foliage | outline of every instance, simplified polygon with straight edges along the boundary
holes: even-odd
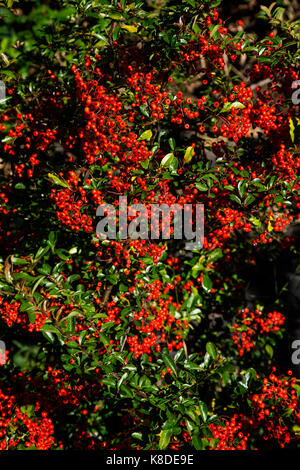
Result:
[[[281,2],[261,7],[257,16],[267,36],[243,27],[241,19],[235,23],[219,19],[225,6],[221,1],[192,0],[174,1],[36,1],[20,2],[10,0],[0,8],[4,21],[0,29],[1,78],[6,85],[7,99],[1,105],[0,246],[0,334],[8,349],[8,360],[1,366],[0,449],[120,449],[259,449],[298,446],[300,413],[298,380],[283,369],[280,354],[282,342],[288,339],[285,279],[278,277],[272,296],[259,298],[251,307],[244,298],[250,272],[264,259],[276,264],[280,258],[298,253],[297,237],[288,231],[299,221],[299,107],[292,101],[293,83],[299,79],[299,19]],[[203,249],[188,251],[179,240],[99,240],[96,235],[96,207],[103,202],[118,205],[118,197],[126,194],[129,204],[205,204],[205,233]]]

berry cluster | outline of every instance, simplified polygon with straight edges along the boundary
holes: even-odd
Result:
[[[266,335],[272,332],[278,332],[285,321],[285,317],[281,313],[276,311],[265,313],[257,308],[253,313],[247,308],[238,311],[238,317],[232,327],[232,338],[233,342],[237,347],[239,355],[243,356],[245,352],[249,351],[255,346],[256,342],[261,336]]]
[[[39,403],[32,405],[18,406],[13,395],[8,395],[0,389],[0,450],[23,449],[28,449],[48,450],[54,446],[54,428],[51,420],[47,416],[47,411],[39,412],[40,407]]]

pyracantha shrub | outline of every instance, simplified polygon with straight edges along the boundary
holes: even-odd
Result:
[[[30,2],[25,6],[16,1],[0,11],[6,25],[0,28],[1,36],[11,33],[1,45],[6,99],[0,103],[1,172],[0,179],[0,336],[7,348],[0,366],[0,449],[238,449],[257,450],[299,446],[300,412],[300,387],[285,347],[292,337],[287,281],[275,269],[284,258],[290,260],[289,272],[296,270],[299,237],[296,231],[300,216],[299,183],[299,101],[294,89],[299,80],[299,11],[292,5],[257,6],[255,25],[229,14],[227,3],[194,0],[153,2],[78,2]],[[96,231],[98,205],[111,204],[119,221],[119,196],[127,197],[128,205],[141,204],[148,210],[154,204],[190,206],[190,221],[196,204],[204,204],[204,236],[202,249],[187,250],[183,240],[158,238],[136,239],[119,237],[103,240]],[[272,264],[271,290],[249,298],[248,287],[264,262]],[[156,229],[165,229],[163,220]]]

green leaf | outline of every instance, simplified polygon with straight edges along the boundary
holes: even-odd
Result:
[[[249,384],[253,376],[253,370],[255,373],[254,369],[249,369],[244,375],[242,380],[238,382],[238,386],[240,393],[244,394],[248,389],[249,388]]]
[[[274,351],[271,345],[267,344],[266,343],[265,349],[267,353],[270,357],[271,358],[273,357]]]
[[[229,196],[231,200],[238,203],[239,204],[241,204],[241,199],[237,196],[233,194],[232,194]]]
[[[282,203],[284,199],[283,198],[281,195],[277,195],[274,199],[274,204],[281,203]]]
[[[212,25],[209,27],[210,31],[210,34],[211,38],[216,39],[218,31],[220,27],[220,25],[218,24],[216,25]]]
[[[55,175],[50,173],[48,173],[48,177],[54,182],[54,184],[70,189],[70,187],[68,183],[65,180],[61,179]]]
[[[202,431],[205,436],[209,438],[213,438],[213,435],[209,427],[207,426],[206,426],[202,428]]]
[[[123,396],[128,398],[132,398],[133,396],[133,392],[128,386],[123,384],[122,386],[121,384],[120,391],[120,396]]]
[[[139,109],[144,116],[148,118],[150,117],[149,113],[146,107],[145,108],[145,104],[144,106],[140,106]]]
[[[196,450],[204,450],[208,443],[208,441],[207,440],[202,438],[200,434],[194,434],[192,438],[192,443]]]
[[[149,141],[151,139],[152,135],[152,131],[151,130],[147,130],[143,132],[140,136],[138,140],[142,140]]]
[[[215,261],[223,256],[222,250],[219,248],[208,253],[207,257],[207,261],[208,263],[215,262]]]
[[[75,331],[75,320],[74,316],[69,316],[67,319],[67,329],[70,334],[73,334]]]
[[[207,406],[204,402],[200,401],[199,404],[199,410],[201,417],[204,423],[205,422],[207,421],[208,411]]]
[[[34,259],[37,260],[40,258],[41,258],[48,252],[50,247],[48,246],[44,247],[40,247],[35,255]]]
[[[170,147],[172,150],[173,151],[175,150],[176,144],[175,139],[171,137],[171,139],[170,137],[168,141],[170,146]]]
[[[189,146],[186,150],[185,152],[184,159],[187,162],[189,162],[192,158],[194,154],[194,148],[191,146]]]
[[[293,143],[297,143],[300,139],[300,119],[296,117],[294,117],[289,119],[289,126],[291,139]]]
[[[204,290],[208,293],[211,291],[212,286],[212,282],[210,278],[207,273],[203,273],[203,277],[202,286]]]
[[[244,109],[245,107],[245,105],[238,101],[234,101],[236,102],[229,102],[225,103],[222,109],[221,108],[221,112],[229,112],[232,108],[239,109]]]
[[[273,16],[275,16],[273,17],[279,20],[282,20],[284,14],[286,10],[286,8],[280,7],[278,7],[274,12]]]
[[[20,307],[20,311],[23,312],[31,313],[35,312],[36,308],[31,302],[23,302]]]
[[[266,13],[269,18],[271,16],[269,8],[263,5],[260,5],[261,10]]]
[[[132,438],[142,441],[143,435],[142,437],[142,433],[138,432],[134,432],[131,434]]]
[[[164,354],[163,352],[162,358],[167,367],[169,367],[175,376],[177,376],[177,370],[176,365],[174,361],[170,355],[166,352]]]
[[[61,334],[60,332],[54,325],[46,323],[40,329],[40,331],[50,333],[55,333],[60,336]]]
[[[112,38],[115,42],[117,39],[121,28],[120,27],[120,26],[117,26],[114,30],[112,34]]]
[[[168,153],[170,154],[164,155],[166,156],[162,159],[161,164],[162,167],[166,167],[169,168],[169,166],[170,166],[172,162],[175,157],[173,153]]]
[[[119,287],[119,291],[123,293],[128,291],[128,286],[124,285],[126,284],[120,283]]]
[[[26,189],[26,186],[22,183],[18,183],[15,185],[15,189]]]
[[[131,25],[121,25],[121,26],[122,29],[126,29],[128,32],[133,33],[137,32],[138,31],[138,27]]]
[[[245,194],[247,183],[245,180],[240,180],[238,184],[238,190],[241,197],[243,197]]]
[[[147,160],[143,160],[145,161],[140,162],[140,164],[144,169],[148,169],[150,161],[148,158]]]
[[[159,449],[162,450],[166,449],[170,441],[172,434],[172,430],[168,429],[169,430],[163,430],[160,432]]]
[[[254,225],[258,227],[261,227],[262,224],[260,220],[257,218],[253,216],[251,216],[250,218],[249,216],[249,221]]]
[[[178,164],[178,160],[177,159],[174,155],[173,153],[168,153],[170,154],[165,155],[161,162],[161,167],[165,167],[169,169],[171,172],[171,174],[177,173]]]
[[[20,258],[13,255],[11,258],[11,262],[14,264],[21,265],[30,263],[29,262],[29,261],[23,258]]]
[[[216,360],[217,356],[217,351],[214,344],[212,342],[208,342],[206,345],[206,350],[209,355],[215,360]]]
[[[198,189],[200,191],[206,191],[208,190],[208,186],[207,185],[203,183],[197,182],[195,185],[196,189]]]
[[[102,343],[106,346],[110,345],[110,341],[109,340],[104,334],[100,334],[100,339]]]
[[[247,196],[244,202],[244,203],[246,206],[250,204],[255,201],[256,198],[252,195],[251,194]]]

